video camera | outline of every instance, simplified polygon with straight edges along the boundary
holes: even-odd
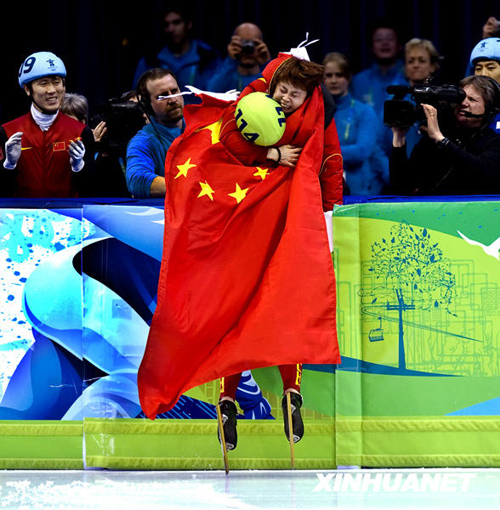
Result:
[[[106,121],[107,131],[105,143],[109,149],[117,149],[121,151],[125,151],[129,141],[145,124],[143,113],[139,106],[138,102],[127,99],[123,97],[110,99],[107,103],[99,107],[97,114],[92,120],[92,124],[96,124],[101,120]]]
[[[384,103],[384,124],[390,127],[395,127],[407,129],[416,122],[424,122],[426,119],[421,103],[429,104],[440,110],[444,108],[449,110],[457,104],[460,104],[465,98],[465,92],[460,87],[452,85],[446,85],[434,86],[427,84],[422,84],[411,87],[402,85],[393,85],[387,87],[386,91],[394,97]],[[409,94],[416,104],[404,99]]]

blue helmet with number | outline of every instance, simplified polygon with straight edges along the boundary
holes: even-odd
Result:
[[[484,39],[477,44],[473,50],[470,57],[470,62],[473,66],[479,59],[486,60],[491,60],[500,61],[500,38],[496,37],[493,37]]]
[[[26,84],[40,78],[47,76],[60,76],[64,78],[66,77],[66,69],[63,61],[52,52],[36,52],[26,58],[20,66],[18,80],[19,78],[19,84],[22,88]]]

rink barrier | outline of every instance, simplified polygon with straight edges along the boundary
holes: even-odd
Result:
[[[491,246],[499,236],[500,202],[493,198],[462,197],[429,201],[372,201],[347,204],[335,209],[332,222],[338,295],[338,330],[342,361],[340,366],[305,366],[303,380],[305,436],[295,449],[297,469],[332,469],[338,465],[376,467],[500,467],[500,260]],[[151,276],[161,257],[162,203],[158,201],[111,203],[52,202],[46,203],[10,201],[0,207],[0,400],[0,469],[223,469],[213,407],[218,395],[217,381],[194,389],[186,395],[190,400],[171,417],[149,421],[139,417],[135,372],[140,361],[140,343],[145,341],[148,329],[144,320],[154,307],[144,289],[154,287]],[[229,457],[233,469],[289,469],[289,450],[282,426],[280,378],[277,369],[262,369],[252,372],[276,420],[239,420],[239,446]],[[392,284],[404,275],[404,296]],[[84,277],[79,273],[83,252]],[[114,269],[120,277],[112,279]]]

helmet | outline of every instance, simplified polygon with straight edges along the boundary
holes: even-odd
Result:
[[[286,119],[281,107],[272,97],[262,92],[253,92],[245,96],[238,101],[235,113],[236,123],[240,132],[245,139],[260,146],[272,146],[280,140],[284,133],[286,125]]]
[[[471,54],[470,58],[470,62],[473,66],[479,59],[500,61],[500,38],[496,37],[491,37],[482,40],[475,46]]]
[[[36,52],[26,58],[20,67],[18,76],[20,85],[21,87],[30,82],[45,76],[60,76],[64,78],[66,77],[66,69],[62,60],[54,54],[50,52]]]

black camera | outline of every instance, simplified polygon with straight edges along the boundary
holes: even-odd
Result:
[[[391,100],[385,101],[384,106],[384,124],[390,127],[395,127],[407,129],[417,122],[424,122],[426,119],[421,103],[433,105],[438,110],[449,109],[455,105],[462,103],[465,98],[465,92],[460,87],[452,85],[446,85],[434,86],[426,84],[412,86],[396,85],[387,87],[386,91],[394,96]],[[416,104],[403,99],[409,94]]]
[[[93,119],[92,124],[96,124],[101,120],[106,121],[107,130],[106,137],[103,144],[109,149],[117,149],[120,151],[125,151],[129,141],[145,124],[143,113],[139,106],[138,102],[125,99],[122,97],[111,99],[99,108],[97,114]]]
[[[249,55],[253,53],[255,50],[256,45],[254,41],[246,39],[242,39],[241,42],[241,54]]]

